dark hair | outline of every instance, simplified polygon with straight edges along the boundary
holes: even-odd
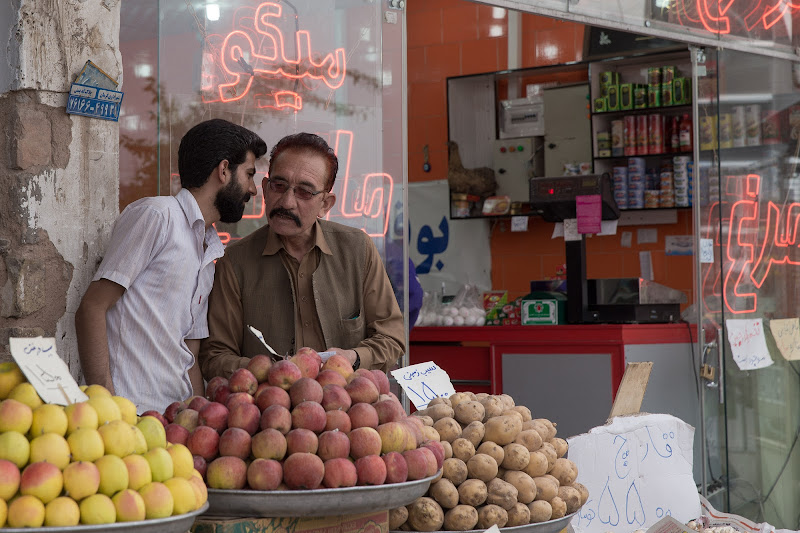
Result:
[[[323,138],[315,134],[304,132],[300,132],[283,137],[273,148],[270,154],[269,167],[270,171],[273,163],[280,154],[287,150],[295,149],[298,150],[307,150],[315,153],[325,158],[328,164],[329,170],[329,175],[327,181],[327,191],[331,192],[338,170],[338,159],[334,151]]]
[[[181,140],[178,152],[178,167],[182,187],[187,188],[196,188],[204,185],[215,168],[224,160],[228,161],[231,172],[235,173],[238,166],[246,160],[248,152],[252,152],[257,159],[267,153],[267,145],[257,134],[243,127],[222,119],[211,119],[195,125],[185,134]]]

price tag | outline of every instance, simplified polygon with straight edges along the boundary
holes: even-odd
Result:
[[[425,362],[391,371],[392,375],[418,410],[426,408],[429,402],[438,397],[448,397],[455,393],[448,374],[433,362]]]
[[[10,338],[10,348],[12,356],[28,380],[45,403],[64,405],[88,400],[88,396],[82,392],[62,359],[57,355],[54,338],[35,337],[37,338]]]

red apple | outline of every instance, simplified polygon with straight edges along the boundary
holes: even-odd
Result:
[[[228,379],[221,376],[214,376],[207,383],[205,392],[206,394],[206,398],[211,401],[215,401],[215,396],[218,388],[223,385],[228,386]]]
[[[293,383],[303,377],[300,369],[292,362],[288,360],[281,360],[272,365],[268,373],[268,381],[271,385],[276,386],[288,391]]]
[[[386,373],[380,370],[374,369],[369,371],[373,374],[378,386],[380,394],[390,394],[390,384],[389,379]]]
[[[291,400],[287,391],[277,386],[267,385],[256,398],[256,404],[262,412],[271,405],[279,405],[284,407],[287,409],[291,409]]]
[[[168,425],[170,423],[162,414],[157,411],[153,410],[149,410],[147,411],[146,411],[140,415],[141,417],[148,416],[152,416],[156,418],[160,421],[161,421],[164,426]]]
[[[330,369],[325,369],[320,372],[316,379],[316,380],[323,388],[329,384],[333,384],[338,385],[344,388],[346,386],[347,382],[346,378],[342,374]]]
[[[292,408],[303,402],[308,401],[319,403],[321,403],[323,399],[323,388],[318,382],[313,379],[307,377],[303,377],[298,380],[290,387],[289,392]]]
[[[221,434],[228,426],[228,422],[229,410],[223,404],[216,402],[210,402],[209,404],[203,407],[199,413],[199,422],[201,425],[211,427]]]
[[[387,475],[386,464],[380,456],[376,455],[369,455],[355,460],[355,466],[357,471],[358,485],[380,485],[384,483]]]
[[[258,382],[260,384],[267,381],[268,372],[272,365],[272,361],[270,357],[262,353],[251,358],[246,368],[254,375]]]
[[[342,386],[334,384],[329,384],[324,386],[323,391],[323,395],[321,403],[325,411],[336,410],[338,409],[346,411],[352,406],[352,400],[346,390]]]

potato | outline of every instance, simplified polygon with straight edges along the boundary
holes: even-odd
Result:
[[[477,525],[479,529],[487,529],[493,525],[497,525],[498,529],[505,526],[508,520],[508,516],[507,511],[498,505],[491,504],[481,507],[478,511],[479,518]]]
[[[505,454],[503,447],[491,441],[487,441],[480,444],[475,453],[480,453],[487,454],[493,457],[498,465],[499,465],[503,462]]]
[[[420,497],[408,506],[408,518],[407,522],[413,530],[427,532],[439,530],[443,524],[444,520],[444,512],[437,502],[431,498],[427,497]]]
[[[558,457],[560,458],[565,456],[568,450],[568,442],[564,439],[558,438],[554,438],[549,441],[556,451]]]
[[[524,424],[529,424],[531,429],[533,429],[539,433],[541,438],[543,442],[548,442],[550,439],[550,431],[547,425],[544,424],[540,419],[536,419]]]
[[[482,481],[478,479],[469,479],[458,485],[459,503],[476,507],[482,505],[486,500],[488,496],[488,490],[486,484]]]
[[[490,396],[480,401],[483,406],[485,410],[485,415],[483,421],[484,422],[488,421],[487,420],[500,415],[505,409],[504,403],[498,397]]]
[[[451,443],[450,443],[446,441],[442,441],[440,442],[444,450],[444,457],[445,459],[452,458],[453,456]],[[438,436],[438,431],[437,434]]]
[[[496,396],[501,399],[501,400],[504,404],[506,408],[507,409],[511,409],[515,407],[515,402],[512,396],[511,396],[507,394],[501,394]]]
[[[452,443],[453,441],[461,436],[461,427],[456,420],[451,417],[444,417],[435,421],[433,427],[439,434],[440,440]]]
[[[580,483],[576,482],[571,485],[579,491],[581,498],[581,506],[585,504],[589,496],[589,492],[586,486]]]
[[[495,478],[487,483],[487,503],[498,505],[506,510],[510,509],[517,503],[518,491],[513,485],[499,478]]]
[[[459,504],[445,513],[444,528],[447,531],[465,531],[472,530],[476,525],[478,521],[478,511],[472,506]]]
[[[495,460],[490,456],[486,454],[476,454],[466,462],[469,478],[479,479],[485,482],[488,482],[497,476],[498,470],[498,466]]]
[[[507,471],[506,469],[500,466],[498,466],[498,472],[496,477],[503,479]]]
[[[443,463],[443,477],[451,481],[456,486],[458,486],[466,480],[468,476],[468,470],[465,462],[455,458],[448,458]]]
[[[454,416],[457,421],[463,424],[469,424],[475,421],[482,421],[485,415],[485,408],[480,402],[474,401],[466,401],[458,404],[454,409]]]
[[[399,530],[402,531],[413,531],[407,521],[399,527]]]
[[[423,441],[427,440],[442,441],[439,433],[434,427],[428,426],[423,426],[422,431]]]
[[[504,458],[501,464],[502,467],[508,470],[523,470],[529,462],[530,458],[530,453],[526,447],[521,444],[511,443],[503,447],[504,451]]]
[[[471,398],[478,401],[481,401],[491,396],[489,393],[485,393],[481,392],[483,393],[473,393],[471,394],[475,397]]]
[[[474,400],[467,393],[461,392],[457,392],[449,397],[450,401],[450,405],[455,409],[461,402],[470,401]]]
[[[530,511],[530,517],[531,523],[536,523],[548,521],[551,519],[552,513],[552,506],[548,501],[542,500],[537,500],[527,505]]]
[[[428,407],[431,407],[437,405],[443,404],[452,407],[451,403],[449,398],[441,397],[437,397],[432,400],[428,403]]]
[[[535,430],[531,429],[532,430],[522,430],[513,441],[516,443],[521,444],[527,448],[531,452],[538,451],[541,447],[543,442],[539,433]]]
[[[549,465],[546,455],[540,451],[530,452],[528,465],[522,470],[533,478],[545,475],[548,471]]]
[[[523,503],[516,503],[511,509],[507,510],[508,518],[506,525],[508,527],[527,525],[530,521],[530,511],[527,505]]]
[[[552,501],[553,498],[557,496],[559,483],[551,476],[540,476],[540,477],[533,478],[537,488],[537,493],[536,500],[541,500]]]
[[[475,455],[475,447],[470,441],[462,437],[454,440],[451,444],[452,448],[453,457],[460,459],[466,463],[471,458]]]
[[[570,485],[577,479],[577,466],[570,459],[563,458],[556,459],[552,469],[548,473],[557,479],[560,485]]]
[[[551,519],[556,519],[564,517],[566,514],[566,504],[562,499],[557,496],[550,500],[550,504],[553,510],[552,512]]]
[[[512,407],[512,408],[521,414],[523,418],[523,422],[527,421],[532,420],[532,416],[531,412],[529,408],[525,406],[516,406]]]
[[[524,422],[522,415],[517,411],[512,409],[505,409],[501,414],[501,416],[514,416],[519,418],[521,423]]]
[[[578,510],[581,506],[581,497],[579,491],[575,488],[571,486],[560,486],[558,490],[557,496],[566,503],[566,514],[570,514]]]
[[[543,418],[532,419],[535,422],[540,422],[546,426],[548,430],[549,436],[543,440],[549,440],[555,437],[557,432],[556,424],[547,419]]]
[[[537,493],[537,488],[533,478],[524,472],[511,470],[505,473],[503,479],[514,486],[518,492],[517,501],[526,504],[534,501]]]
[[[483,439],[485,434],[485,428],[483,423],[479,421],[474,421],[463,428],[461,435],[462,437],[467,439],[477,448]]]
[[[429,490],[428,495],[438,502],[443,509],[450,509],[459,504],[459,494],[457,489],[453,483],[447,479],[443,478],[435,483],[431,484]]]
[[[433,426],[434,420],[429,416],[422,415],[418,416],[423,423],[423,425],[431,427]]]
[[[519,417],[507,416],[497,416],[490,419],[484,423],[485,429],[484,440],[492,441],[502,446],[512,443],[521,430],[522,423]]]
[[[422,416],[430,416],[434,423],[443,418],[449,417],[452,418],[454,413],[453,409],[449,406],[445,404],[439,403],[441,404],[430,406],[422,411]]]
[[[397,530],[401,526],[407,522],[408,516],[408,511],[406,507],[398,507],[389,511],[389,530]]]
[[[544,442],[541,447],[538,451],[542,453],[546,456],[548,463],[548,472],[552,469],[554,465],[556,460],[558,459],[557,454],[553,446],[548,442]]]
[[[443,475],[443,470],[440,468],[434,478],[432,479],[431,484],[436,483],[442,479]]]

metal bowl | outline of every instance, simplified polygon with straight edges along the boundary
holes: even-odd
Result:
[[[435,475],[424,479],[395,484],[329,489],[278,491],[228,490],[208,489],[208,501],[210,506],[204,517],[312,517],[345,515],[392,509],[408,504],[426,493]]]
[[[33,531],[47,533],[78,533],[95,532],[128,533],[151,533],[155,531],[162,533],[185,533],[190,530],[196,518],[207,511],[209,504],[207,503],[198,510],[183,514],[160,519],[152,519],[141,521],[93,525],[83,525],[63,527],[47,527],[37,528],[33,530],[29,528],[2,528],[3,533],[29,533]]]
[[[557,533],[568,526],[571,520],[577,513],[573,513],[561,518],[545,522],[533,523],[520,526],[508,527],[500,528],[501,533]],[[482,529],[478,530],[472,530],[464,532],[455,532],[439,531],[435,533],[483,533],[486,531]],[[389,533],[407,533],[409,532],[393,531]]]

